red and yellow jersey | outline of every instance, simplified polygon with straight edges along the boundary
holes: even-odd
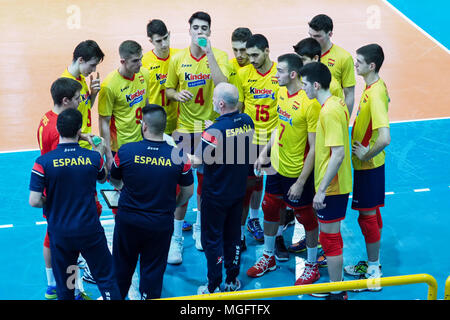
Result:
[[[59,142],[59,134],[57,130],[57,125],[56,127],[57,122],[58,114],[57,114],[51,110],[44,114],[44,115],[41,119],[37,132],[37,138],[40,150],[42,155],[50,151],[55,150]]]
[[[323,179],[327,169],[332,152],[331,147],[343,146],[345,150],[345,156],[339,169],[337,175],[333,178],[326,191],[326,195],[333,195],[346,194],[352,192],[352,181],[351,162],[348,126],[349,128],[349,117],[347,107],[343,100],[334,96],[330,96],[322,106],[319,116],[316,131],[315,160],[314,176],[315,180],[315,187],[317,191]]]
[[[389,128],[388,105],[390,100],[386,86],[383,80],[380,78],[374,83],[366,87],[361,97],[360,103],[352,130],[352,146],[354,141],[358,141],[367,148],[368,145],[371,149],[378,137],[378,128],[385,127]],[[385,163],[385,152],[384,150],[368,161],[361,161],[354,155],[352,155],[352,162],[355,170],[361,170],[377,168]]]
[[[147,68],[141,68],[139,72],[134,74],[132,78],[123,77],[117,70],[112,71],[104,80],[101,85],[101,89],[99,93],[98,110],[100,116],[111,116],[110,124],[111,144],[111,151],[117,151],[124,143],[134,142],[142,140],[140,121],[142,118],[142,108],[146,105],[149,75]]]
[[[275,170],[280,174],[287,177],[295,178],[299,176],[303,168],[304,160],[309,152],[308,133],[315,133],[319,114],[321,108],[316,99],[310,100],[303,89],[291,95],[288,92],[286,87],[280,87],[278,94],[278,105],[277,109],[278,115],[278,120],[277,133],[271,151],[271,163]]]
[[[166,84],[166,88],[172,88],[178,91],[187,90],[191,92],[193,96],[192,100],[179,104],[178,132],[191,133],[202,132],[204,129],[204,120],[214,120],[219,115],[213,109],[212,97],[213,98],[214,83],[206,54],[198,59],[193,57],[189,47],[178,52],[170,59]],[[228,79],[231,72],[228,62],[228,54],[216,48],[212,48],[213,53],[221,70]]]
[[[150,104],[157,104],[163,106],[167,114],[167,123],[165,133],[170,135],[177,128],[178,110],[178,101],[168,100],[165,91],[170,58],[180,50],[171,48],[168,56],[165,60],[160,58],[152,51],[154,50],[148,52],[143,55],[142,62],[143,67],[149,71],[148,99]]]
[[[229,64],[231,69],[231,71],[229,79],[229,83],[230,83],[236,86],[238,85],[237,80],[237,72],[242,68],[246,66],[240,66],[236,58],[234,58],[229,60]]]
[[[277,104],[277,98],[279,87],[276,75],[277,71],[275,62],[273,62],[271,68],[263,75],[251,64],[241,68],[237,74],[237,87],[239,91],[239,101],[244,103],[244,112],[251,117],[255,125],[255,132],[253,140],[253,144],[266,145],[270,140],[272,131],[276,128],[278,123]]]
[[[337,45],[333,44],[331,48],[326,52],[322,55],[320,61],[329,68],[333,78],[335,78],[337,84],[342,88],[350,87],[355,86],[356,82],[355,76],[353,59],[351,55],[345,50]],[[331,84],[330,86],[330,91],[332,91]],[[337,95],[336,94],[332,92],[333,95]],[[333,83],[333,87],[335,86]]]
[[[82,114],[82,125],[81,132],[88,134],[92,133],[92,118],[91,111],[92,105],[91,101],[89,88],[85,80],[84,76],[80,74],[79,78],[75,78],[67,69],[62,73],[61,77],[70,78],[79,82],[82,86],[80,93],[81,101],[78,107],[78,111]],[[91,150],[91,145],[87,141],[81,140],[79,142],[80,146]]]

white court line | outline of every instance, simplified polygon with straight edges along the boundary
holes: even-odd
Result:
[[[386,0],[380,0],[384,3],[399,15],[403,18],[411,25],[432,41],[447,53],[447,54],[450,53],[448,49],[442,44],[429,34],[416,24],[404,14],[393,5]]]
[[[393,195],[396,193],[392,192],[385,192],[385,195]]]
[[[47,221],[38,221],[34,224],[39,225],[46,225],[47,223]]]
[[[5,225],[0,225],[0,228],[12,228],[13,226],[13,224],[9,224]]]
[[[425,188],[421,189],[414,189],[414,192],[425,192],[432,191],[428,188]]]

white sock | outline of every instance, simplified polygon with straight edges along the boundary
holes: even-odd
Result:
[[[244,240],[245,224],[243,227],[241,224],[241,240]]]
[[[184,221],[183,219],[181,220],[174,219],[174,228],[173,237],[179,238],[182,237],[182,228]]]
[[[379,268],[380,265],[379,260],[379,259],[376,261],[368,261],[368,266],[367,273],[369,274],[376,273],[374,274],[379,274],[380,271]]]
[[[270,257],[274,255],[275,243],[275,236],[270,236],[264,235],[264,249],[263,254],[264,254]]]
[[[250,219],[253,219],[258,218],[259,210],[260,209],[256,209],[250,208],[250,213],[249,211]]]
[[[46,274],[47,278],[48,286],[56,286],[56,282],[53,274],[52,268],[45,268],[46,270]]]
[[[307,262],[311,263],[312,264],[316,263],[317,259],[318,246],[317,248],[317,246],[312,248],[307,247]]]
[[[196,224],[200,226],[201,224],[201,214],[200,210],[197,210],[196,219]]]
[[[276,236],[282,236],[283,232],[283,227],[281,224],[278,228]]]

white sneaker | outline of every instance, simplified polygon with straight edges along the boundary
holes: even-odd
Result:
[[[169,251],[167,263],[172,264],[181,264],[182,262],[183,246],[183,242],[184,238],[182,237],[176,237],[172,236]]]
[[[199,287],[198,286],[197,295],[210,294],[212,294],[211,293],[208,288],[208,283],[206,283],[206,284]],[[220,288],[218,286],[214,291],[213,293],[218,293],[220,292]]]
[[[372,280],[369,285],[368,283],[368,288],[358,289],[351,290],[355,292],[369,291],[373,292],[377,292],[382,290],[382,286],[377,285],[379,281],[375,280],[378,279],[382,277],[382,273],[380,269],[378,267],[378,271],[375,267],[371,270],[368,268],[367,272],[359,277],[361,278],[359,279],[367,279],[369,280],[374,279],[372,283]]]
[[[233,283],[225,283],[223,292],[231,292],[239,290],[241,288],[241,284],[240,280],[236,278],[235,282]]]
[[[199,251],[203,251],[203,248],[201,242],[201,225],[194,223],[193,226],[193,232],[192,236],[195,241],[195,246]]]

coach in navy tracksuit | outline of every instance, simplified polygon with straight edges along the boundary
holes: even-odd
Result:
[[[184,205],[193,194],[193,177],[190,163],[179,154],[180,150],[169,145],[163,138],[166,122],[166,114],[163,107],[156,105],[147,105],[142,109],[143,115],[142,128],[143,140],[139,142],[134,142],[123,145],[116,154],[111,170],[111,182],[116,188],[121,190],[115,224],[113,240],[113,262],[122,298],[126,298],[138,259],[140,254],[140,284],[139,289],[143,299],[160,298],[164,274],[166,267],[173,227],[174,212],[176,207]],[[177,184],[180,185],[181,192],[176,196]]]
[[[204,166],[204,174],[201,198],[201,239],[207,260],[208,274],[208,285],[198,287],[198,294],[212,293],[217,290],[222,282],[222,261],[226,270],[224,291],[234,291],[240,289],[240,282],[237,278],[240,267],[240,222],[248,172],[250,147],[254,130],[254,123],[247,114],[239,113],[237,108],[238,96],[238,89],[229,83],[221,83],[215,88],[213,98],[214,110],[222,115],[202,133],[201,147],[197,149],[194,160],[195,166],[202,162]]]
[[[60,142],[55,150],[49,152],[38,158],[33,166],[30,183],[30,195],[29,202],[31,206],[43,208],[47,218],[53,270],[55,276],[57,296],[62,300],[74,299],[75,272],[77,271],[77,260],[80,252],[88,263],[104,300],[120,299],[120,294],[112,269],[112,258],[108,247],[104,230],[100,223],[95,202],[96,186],[97,179],[103,184],[106,177],[101,153],[79,147],[78,140],[81,132],[82,116],[80,112],[75,109],[68,109],[59,114],[57,121],[57,129],[60,135]],[[47,197],[42,197],[45,188]]]

